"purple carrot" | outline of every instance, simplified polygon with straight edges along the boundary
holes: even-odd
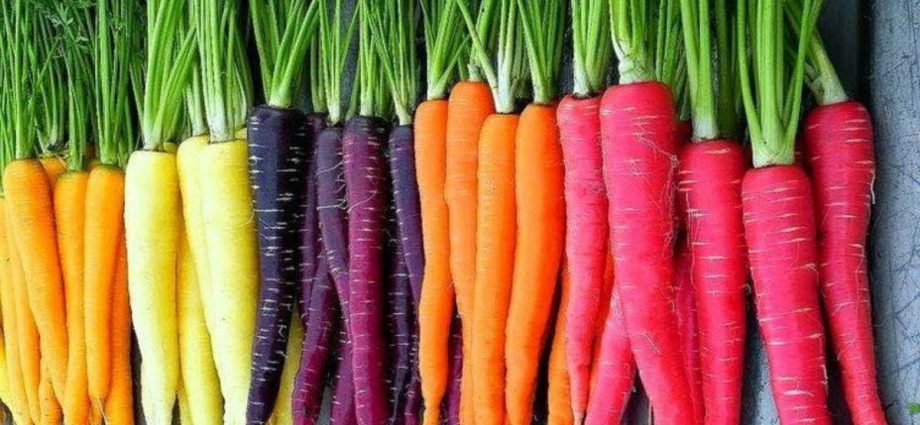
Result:
[[[448,379],[449,384],[444,398],[442,402],[441,411],[442,424],[447,425],[460,425],[460,408],[461,382],[463,362],[463,352],[462,325],[459,316],[455,316],[452,321],[449,345],[450,361],[450,366]]]
[[[393,198],[397,215],[399,236],[412,288],[413,303],[416,311],[420,302],[421,290],[425,264],[421,223],[421,211],[416,173],[414,138],[414,130],[412,126],[397,126],[392,131],[389,138],[390,175],[392,180]]]
[[[423,403],[421,392],[421,380],[418,365],[418,349],[417,338],[414,338],[413,346],[411,352],[411,373],[409,382],[406,391],[403,413],[404,425],[419,425],[421,422],[420,416]]]
[[[256,334],[253,341],[251,379],[246,417],[249,425],[261,425],[267,422],[275,405],[280,385],[291,318],[298,292],[298,286],[302,284],[300,252],[302,223],[305,204],[303,187],[309,150],[305,114],[294,109],[282,109],[269,106],[259,106],[252,112],[248,124],[248,141],[250,160],[250,179],[253,190],[253,207],[256,218],[260,259],[260,293]]]
[[[348,208],[348,274],[349,280],[348,327],[350,335],[357,418],[360,425],[380,425],[387,421],[386,367],[384,363],[385,343],[383,326],[384,312],[384,247],[386,240],[386,196],[387,166],[385,154],[386,123],[379,118],[359,116],[348,120],[343,139],[343,152]]]
[[[357,421],[355,403],[355,390],[353,377],[352,354],[348,337],[342,325],[339,336],[340,348],[337,355],[337,363],[335,375],[333,381],[332,403],[330,411],[329,425],[357,425]]]
[[[318,260],[322,248],[319,243],[319,222],[317,210],[318,204],[316,178],[316,152],[314,148],[312,154],[308,156],[308,159],[304,181],[304,207],[301,235],[301,275],[302,279],[300,291],[299,304],[300,318],[305,330],[307,329],[311,289],[315,277]],[[309,113],[306,117],[306,122],[309,141],[315,145],[320,133],[326,124],[326,114],[318,113]]]
[[[389,378],[390,392],[390,412],[389,425],[404,425],[405,405],[408,385],[412,374],[412,304],[407,266],[402,253],[400,241],[395,236],[390,239],[388,254],[389,260],[387,286],[386,290],[388,307],[387,316],[387,327],[389,332],[390,356],[388,363],[392,365]],[[395,212],[391,209],[393,216],[393,226],[395,231]]]
[[[339,304],[333,281],[324,258],[320,256],[310,298],[308,322],[302,348],[301,362],[295,381],[292,408],[295,425],[311,425],[316,424],[320,413],[324,388],[324,377],[330,361],[333,338],[337,336],[335,323],[339,313]]]
[[[339,126],[329,126],[321,132],[316,142],[316,179],[318,191],[318,208],[319,224],[323,241],[323,250],[326,257],[340,297],[340,302],[346,306],[348,301],[348,285],[348,236],[347,205],[343,155],[343,129]],[[343,309],[344,317],[348,318],[347,309]]]

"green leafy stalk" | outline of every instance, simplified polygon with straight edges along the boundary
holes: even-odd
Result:
[[[322,43],[320,37],[315,37],[311,42],[309,54],[309,63],[314,65],[307,68],[310,90],[310,98],[313,112],[328,114],[328,108],[326,104],[326,85],[323,76],[321,50]]]
[[[680,0],[687,66],[694,133],[694,140],[710,140],[725,137],[733,138],[737,137],[738,106],[737,73],[735,68],[733,36],[729,22],[731,18],[725,0]]]
[[[377,44],[383,40],[376,40],[373,31],[374,9],[382,7],[378,4],[371,5],[371,0],[359,0],[358,58],[357,73],[358,113],[363,116],[382,117],[387,117],[392,103],[387,88],[384,62],[378,52]]]
[[[606,77],[612,58],[612,44],[603,41],[610,28],[610,12],[607,0],[571,0],[573,55],[574,81],[574,92],[577,97],[589,97],[599,94],[606,86]]]
[[[292,106],[294,93],[298,92],[305,61],[317,23],[318,4],[325,2],[321,0],[265,0],[250,2],[250,14],[252,19],[257,48],[260,58],[260,66],[265,96],[269,105],[285,108]]]
[[[527,75],[524,54],[522,30],[517,8],[514,4],[515,0],[491,0],[497,8],[497,15],[498,24],[495,30],[497,34],[494,52],[482,37],[464,0],[456,0],[471,37],[473,47],[472,52],[474,60],[478,62],[477,68],[483,72],[492,90],[497,113],[513,113],[515,106],[515,102]],[[484,15],[493,12],[481,6],[477,22],[492,19]],[[490,57],[493,53],[495,57],[494,66]],[[483,5],[490,1],[484,0]]]
[[[50,68],[42,74],[43,78],[37,83],[40,96],[38,100],[39,106],[37,119],[39,150],[40,155],[54,156],[64,143],[64,137],[68,121],[68,75],[65,61],[66,51],[73,46],[63,46],[64,34],[59,30],[60,26],[55,24],[54,20],[58,19],[55,13],[40,6],[33,6],[42,17],[38,20],[39,35],[39,44],[38,57],[46,57],[50,62]]]
[[[469,61],[464,74],[471,81],[477,81],[488,80],[487,70],[482,68],[481,58],[484,54],[486,58],[495,48],[500,36],[499,20],[501,19],[500,7],[503,0],[455,0],[458,7],[470,33],[478,38],[478,43],[470,44]],[[475,24],[472,21],[470,10],[477,9]]]
[[[65,38],[63,53],[63,60],[67,76],[67,101],[68,155],[67,159],[68,169],[74,171],[81,171],[85,168],[86,150],[91,129],[93,99],[92,49],[90,43],[92,39],[91,28],[91,16],[87,5],[76,3],[58,3],[58,14]]]
[[[144,67],[141,115],[141,125],[144,150],[161,150],[164,142],[172,140],[178,136],[185,89],[191,76],[195,56],[196,40],[194,28],[184,28],[183,18],[186,13],[186,0],[147,0],[147,9],[146,66]],[[222,50],[227,50],[227,46],[221,46]]]
[[[805,81],[821,105],[828,105],[846,101],[848,97],[845,91],[833,64],[828,56],[819,32],[815,30],[810,40],[805,73]],[[797,17],[802,15],[803,5],[801,0],[786,0],[786,15],[791,27],[798,32],[799,28]]]
[[[369,22],[372,41],[378,54],[380,64],[392,97],[394,109],[400,125],[408,125],[412,123],[413,110],[418,94],[419,81],[418,60],[415,47],[416,25],[416,9],[414,0],[382,0],[377,6],[369,8],[366,18]]]
[[[469,39],[463,28],[463,24],[459,15],[458,8],[454,1],[432,0],[420,0],[424,30],[424,41],[427,54],[426,58],[427,92],[426,96],[428,100],[442,99],[447,97],[449,84],[453,81],[455,69],[468,50]]]
[[[521,16],[524,39],[529,59],[534,98],[535,104],[548,105],[556,100],[557,92],[557,82],[561,71],[562,53],[562,42],[565,29],[565,3],[561,0],[516,0]]]
[[[738,0],[737,38],[740,52],[738,56],[742,97],[751,137],[755,167],[792,164],[794,160],[794,142],[800,118],[802,91],[808,47],[821,7],[821,0],[805,0],[798,20],[800,31],[796,38],[793,31],[786,31],[783,15],[783,3],[770,0]],[[785,46],[794,44],[798,47],[793,64],[787,64]]]
[[[200,71],[200,65],[196,63],[193,70],[193,74],[186,90],[185,101],[186,114],[189,121],[188,123],[190,136],[198,136],[208,134],[207,116],[205,111],[202,86],[202,79]]]
[[[654,58],[654,43],[655,39],[650,32],[654,30],[654,19],[652,7],[647,0],[609,0],[610,20],[614,51],[619,61],[620,84],[626,84],[644,81],[650,81],[656,78]]]
[[[135,58],[141,41],[137,33],[142,29],[136,2],[126,2],[115,0],[99,0],[96,4],[92,27],[92,51],[93,71],[92,80],[94,96],[94,137],[97,149],[97,156],[101,163],[110,165],[121,164],[126,150],[128,154],[133,149],[136,138],[131,117],[135,105],[131,103],[131,75],[132,69],[140,70],[139,65],[143,63]],[[135,96],[139,103],[142,97]]]
[[[320,51],[321,83],[323,87],[322,91],[325,95],[325,104],[330,124],[339,124],[345,117],[344,89],[342,82],[342,76],[346,74],[346,69],[349,50],[354,36],[357,30],[357,13],[352,12],[345,23],[347,13],[344,8],[344,0],[334,0],[331,10],[326,1],[318,1],[319,38],[321,45]]]

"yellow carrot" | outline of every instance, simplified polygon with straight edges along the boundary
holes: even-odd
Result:
[[[180,144],[177,153],[177,161],[186,236],[189,244],[189,253],[195,267],[200,295],[200,299],[206,322],[209,327],[213,327],[212,316],[209,309],[211,280],[203,213],[201,173],[199,171],[199,162],[202,150],[208,142],[208,135],[192,136]]]

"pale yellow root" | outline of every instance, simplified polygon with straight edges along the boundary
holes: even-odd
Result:
[[[300,364],[301,356],[301,350],[304,337],[304,330],[299,318],[297,310],[292,317],[291,329],[286,350],[286,358],[281,378],[281,384],[277,400],[274,407],[271,418],[270,423],[281,425],[293,424],[292,401],[294,382]]]
[[[179,425],[192,425],[195,423],[192,418],[189,400],[183,383],[181,381],[177,392],[177,396],[179,408]]]
[[[219,424],[222,419],[222,399],[209,336],[201,301],[195,265],[192,260],[187,233],[183,232],[180,238],[177,293],[178,301],[178,323],[181,377],[182,384],[188,403],[187,412],[192,424],[198,425]]]
[[[179,378],[178,336],[176,314],[176,277],[180,219],[179,189],[175,154],[161,152],[139,151],[131,155],[126,171],[125,202],[125,225],[127,242],[130,302],[134,327],[142,360],[141,369],[142,404],[147,425],[171,425]]]
[[[7,367],[7,363],[5,343],[5,338],[3,338],[2,330],[0,330],[0,402],[8,406],[12,406],[14,402],[13,402],[11,394],[9,376]]]
[[[179,145],[177,155],[177,162],[182,201],[183,216],[185,224],[185,229],[189,244],[190,254],[195,266],[201,303],[208,326],[213,327],[213,318],[209,308],[211,297],[211,280],[202,202],[202,193],[204,189],[200,176],[199,164],[202,150],[208,143],[208,135],[190,137]]]
[[[201,182],[207,182],[207,190],[202,191],[204,222],[206,233],[212,285],[210,305],[215,325],[209,331],[215,346],[215,361],[225,402],[224,425],[245,425],[246,406],[251,375],[251,349],[255,331],[259,286],[257,242],[248,171],[248,149],[245,141],[235,141],[209,144],[203,149],[199,163]]]

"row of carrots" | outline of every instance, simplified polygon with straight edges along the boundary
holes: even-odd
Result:
[[[12,38],[0,47],[0,158],[3,167],[0,245],[2,327],[0,397],[17,424],[133,424],[135,387],[147,425],[173,424],[176,404],[181,424],[314,424],[326,419],[335,424],[620,424],[640,379],[657,424],[740,424],[749,291],[768,357],[773,395],[782,424],[829,424],[826,340],[841,364],[843,392],[855,424],[887,424],[877,389],[865,246],[875,169],[869,112],[846,96],[815,28],[822,0],[356,0],[177,0],[60,2],[8,1],[0,4],[0,24]],[[574,91],[560,99],[564,45],[571,42]],[[799,126],[806,86],[818,102]],[[135,339],[139,382],[132,381],[131,333]],[[345,84],[351,58],[357,63],[354,80]],[[607,86],[614,62],[618,84]]]

